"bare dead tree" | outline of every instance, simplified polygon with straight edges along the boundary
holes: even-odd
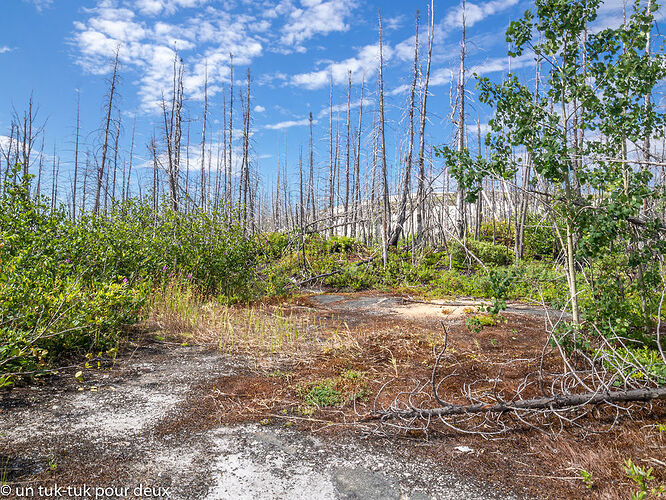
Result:
[[[206,135],[206,130],[208,110],[208,79],[207,60],[205,64],[204,93],[204,106],[202,120],[202,130],[201,153],[200,152],[201,160],[200,184],[201,192],[200,207],[203,211],[205,208],[205,157]]]
[[[170,104],[168,106],[163,93],[162,98],[163,122],[166,151],[166,170],[168,178],[169,192],[172,210],[178,211],[179,199],[180,160],[181,154],[182,124],[182,114],[184,87],[183,86],[183,77],[184,71],[182,59],[175,52],[173,66],[172,84]]]
[[[110,82],[107,103],[105,107],[106,115],[104,127],[104,137],[102,147],[102,156],[98,171],[94,205],[93,206],[93,215],[98,215],[100,206],[100,200],[102,188],[104,180],[110,134],[111,134],[111,120],[114,98],[116,94],[117,77],[119,62],[119,56],[120,46],[116,50],[113,66],[112,75]]]
[[[309,114],[309,130],[310,134],[309,141],[309,168],[308,191],[308,213],[311,214],[311,219],[313,222],[316,218],[316,208],[314,190],[314,162],[313,139],[313,115],[311,111]]]
[[[357,132],[357,143],[355,148],[354,161],[354,186],[353,209],[353,219],[351,229],[351,237],[356,237],[357,226],[361,204],[360,166],[361,146],[363,107],[365,74],[363,76],[361,82],[359,108],[359,116]]]
[[[243,109],[243,126],[242,149],[242,156],[239,189],[239,203],[242,208],[242,223],[245,228],[247,224],[247,206],[250,199],[249,193],[250,189],[250,183],[249,146],[250,109],[250,91],[251,79],[250,70],[248,67],[247,74],[247,87],[245,99],[243,103],[243,97],[241,92],[241,101]]]
[[[76,221],[76,202],[78,179],[78,174],[79,166],[78,162],[79,154],[80,121],[80,91],[77,90],[77,110],[76,117],[75,140],[74,176],[72,195],[72,220]]]
[[[131,143],[130,147],[129,162],[126,190],[125,193],[125,197],[128,198],[130,197],[130,184],[132,171],[133,161],[133,157],[135,141],[136,114],[133,120]]]
[[[424,208],[426,192],[425,185],[426,174],[425,169],[425,134],[427,111],[427,101],[429,85],[434,34],[434,0],[431,0],[429,16],[428,39],[428,49],[425,78],[422,84],[419,135],[418,177],[417,182],[416,233],[417,239],[420,243],[423,233]]]
[[[86,208],[87,186],[87,181],[90,174],[89,169],[90,171],[90,151],[86,149],[86,157],[83,175],[82,199],[81,204],[81,213],[85,212]]]
[[[36,198],[39,199],[41,195],[41,182],[43,169],[44,151],[44,137],[42,137],[41,145],[40,150],[40,155],[38,168],[38,172],[36,192]]]
[[[416,30],[415,34],[413,79],[410,90],[408,115],[409,125],[408,151],[404,169],[404,175],[402,183],[402,192],[399,203],[398,209],[398,213],[395,226],[388,243],[389,246],[397,246],[399,240],[404,229],[403,227],[406,219],[407,205],[408,196],[411,189],[411,179],[414,139],[414,121],[415,99],[415,93],[418,74],[419,23],[419,12],[417,9],[416,18]]]
[[[28,104],[28,109],[24,112],[22,121],[21,140],[21,149],[23,177],[23,183],[27,185],[32,150],[36,136],[33,133],[33,126],[36,116],[36,109],[33,113],[33,97],[31,93]]]
[[[462,19],[462,33],[461,42],[460,65],[458,81],[458,96],[459,116],[457,122],[457,148],[460,153],[465,149],[465,136],[466,132],[465,125],[465,68],[466,46],[466,1],[462,0],[462,9],[461,13]],[[467,223],[465,197],[465,193],[462,187],[458,184],[456,188],[456,194],[457,216],[456,227],[458,238],[462,239],[465,237],[467,229]]]
[[[5,166],[2,186],[0,186],[4,194],[5,185],[8,181],[9,175],[12,167],[16,162],[12,161],[16,155],[13,150],[18,147],[15,145],[18,141],[18,135],[17,124],[13,120],[10,129],[10,133],[7,147],[5,150],[2,144],[0,144],[0,152],[5,159]],[[43,137],[42,139],[42,152],[43,150]]]
[[[113,176],[111,192],[111,196],[112,208],[116,203],[116,198],[117,170],[119,147],[119,141],[121,130],[121,119],[120,112],[118,112],[118,117],[116,127],[114,142],[114,148],[113,171]]]
[[[352,77],[352,71],[348,70],[348,75],[347,112],[346,127],[346,160],[345,179],[344,220],[344,236],[348,236],[350,196],[350,132],[351,110],[351,99]]]
[[[335,186],[334,152],[333,139],[333,76],[331,72],[330,77],[330,87],[329,110],[329,152],[330,156],[329,161],[329,214],[332,226],[334,222]],[[333,237],[333,227],[329,231],[329,235]]]
[[[228,169],[227,173],[228,189],[227,191],[228,195],[227,204],[231,207],[232,185],[232,161],[233,157],[232,153],[233,143],[233,110],[234,96],[233,55],[231,52],[229,55],[230,81],[230,99],[229,122],[229,144],[228,151],[229,159],[227,167]]]
[[[379,103],[379,133],[381,157],[382,193],[382,255],[384,266],[386,266],[388,261],[388,242],[391,219],[391,213],[389,196],[388,173],[386,154],[385,129],[384,104],[383,77],[383,47],[381,17],[380,11],[378,11],[379,39],[379,89],[378,93]]]

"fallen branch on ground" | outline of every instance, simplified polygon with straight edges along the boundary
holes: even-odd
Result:
[[[428,409],[415,408],[408,410],[384,410],[376,411],[364,420],[385,420],[399,418],[425,418],[484,413],[503,413],[515,411],[546,410],[553,410],[571,408],[595,404],[629,402],[648,402],[655,399],[666,399],[666,387],[650,389],[639,389],[624,391],[616,391],[553,396],[517,401],[512,403],[478,404],[465,406],[461,405],[449,405],[438,408]]]

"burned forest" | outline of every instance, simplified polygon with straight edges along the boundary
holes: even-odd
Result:
[[[419,498],[666,499],[666,61],[663,45],[664,8],[655,0],[530,0],[389,2],[336,0],[234,2],[167,0],[99,0],[84,8],[27,0],[8,8],[5,39],[0,35],[0,63],[6,69],[0,126],[0,498]],[[44,59],[10,26],[21,18],[67,26],[57,51],[47,37],[37,43]],[[33,66],[62,65],[60,73],[47,77]]]

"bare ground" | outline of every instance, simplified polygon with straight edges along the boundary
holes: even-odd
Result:
[[[136,337],[113,366],[85,369],[82,382],[66,371],[40,386],[16,388],[0,393],[0,483],[5,480],[17,498],[23,486],[84,485],[95,487],[128,487],[127,493],[97,498],[135,498],[137,485],[160,487],[163,498],[261,498],[628,498],[633,490],[631,482],[621,470],[625,458],[655,469],[656,481],[665,481],[665,436],[656,430],[656,423],[666,421],[666,410],[663,405],[640,410],[608,431],[603,411],[587,427],[604,433],[583,434],[567,428],[555,438],[520,426],[501,440],[487,440],[434,427],[424,431],[403,431],[362,422],[382,384],[393,381],[376,402],[386,406],[398,392],[430,377],[436,350],[443,340],[441,322],[449,325],[449,341],[465,368],[463,376],[451,378],[440,390],[450,401],[460,397],[460,386],[470,380],[493,380],[499,365],[509,359],[532,359],[544,344],[544,311],[513,303],[505,316],[507,321],[471,336],[462,323],[475,304],[471,300],[428,305],[380,293],[310,294],[268,308],[297,322],[305,317],[308,326],[288,349],[268,353],[249,344],[222,345],[224,353],[209,346],[182,346],[183,328],[158,319],[147,326],[174,342],[153,340],[155,331]],[[303,400],[308,389],[322,381],[332,381],[343,398],[330,407],[314,407]],[[503,371],[503,383],[507,391],[524,376],[518,363],[514,373]],[[595,484],[590,490],[581,482],[580,469],[593,473]],[[213,323],[206,331],[214,340],[222,335]],[[193,340],[206,339],[200,330]]]

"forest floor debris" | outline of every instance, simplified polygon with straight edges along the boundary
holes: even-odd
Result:
[[[87,369],[80,380],[65,371],[43,386],[21,387],[2,393],[0,404],[0,466],[8,483],[153,484],[171,488],[177,498],[216,498],[253,496],[257,498],[308,498],[314,487],[321,498],[461,498],[582,498],[627,498],[636,486],[622,469],[627,459],[653,471],[655,485],[666,479],[666,407],[661,401],[634,413],[632,420],[622,419],[610,430],[605,429],[611,417],[600,407],[585,436],[580,430],[564,429],[556,437],[523,427],[494,441],[435,428],[403,432],[360,422],[375,404],[389,404],[392,396],[430,378],[438,347],[443,344],[442,320],[448,325],[448,341],[462,365],[464,375],[445,380],[439,392],[453,402],[461,396],[461,384],[484,380],[488,385],[500,383],[508,390],[521,380],[524,368],[519,361],[533,359],[545,344],[544,310],[512,303],[500,322],[473,334],[465,327],[464,318],[474,314],[479,302],[464,300],[424,303],[381,292],[345,294],[304,294],[282,302],[268,302],[251,310],[239,306],[221,309],[212,306],[194,326],[162,311],[146,324],[146,331],[131,341],[112,369]],[[511,370],[496,371],[508,360],[516,360]],[[380,388],[390,381],[390,386],[375,400]]]

